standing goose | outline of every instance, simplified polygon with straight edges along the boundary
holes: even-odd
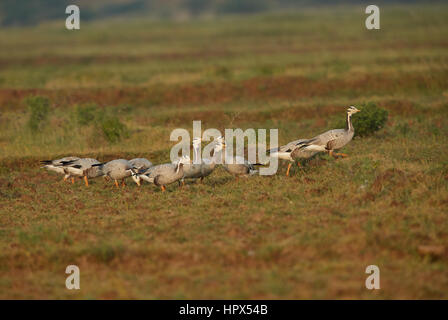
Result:
[[[102,175],[101,171],[97,169],[92,168],[93,165],[99,163],[99,161],[95,159],[89,158],[80,158],[82,159],[67,161],[61,161],[61,165],[63,168],[65,173],[72,176],[72,183],[74,183],[74,176],[83,177],[87,187],[89,185],[88,178],[94,178]]]
[[[343,157],[347,157],[349,155],[342,153],[337,153],[333,151],[340,149],[350,142],[354,135],[354,128],[352,124],[351,118],[353,114],[361,111],[356,108],[357,107],[351,106],[347,109],[346,128],[344,129],[336,129],[330,130],[315,137],[309,140],[301,142],[298,148],[302,150],[324,151],[328,153],[335,158],[339,156]]]
[[[50,160],[43,160],[39,162],[44,165],[40,167],[49,170],[47,171],[52,171],[60,174],[64,174],[64,176],[63,180],[66,181],[70,176],[70,174],[66,174],[63,167],[60,166],[62,166],[62,162],[65,162],[72,161],[80,159],[79,157],[69,156],[71,157],[65,157],[60,159]]]
[[[157,186],[161,187],[162,191],[166,191],[166,185],[173,183],[179,180],[184,176],[183,167],[186,164],[190,163],[190,159],[188,156],[184,156],[178,160],[177,163],[167,163],[154,166],[148,169],[144,172],[139,175],[139,177],[148,182],[153,183]]]
[[[204,178],[210,175],[214,170],[219,159],[220,152],[223,150],[223,143],[221,138],[216,143],[213,149],[212,159],[205,158],[201,159],[201,164],[194,164],[184,165],[184,177],[181,179],[188,178],[196,179],[200,178],[201,183]],[[196,160],[200,151],[200,147],[201,139],[196,137],[193,141],[193,147],[195,151]],[[187,169],[187,166],[192,166],[192,169]]]
[[[122,186],[126,186],[124,180],[127,177],[132,176],[132,178],[137,185],[140,186],[140,178],[137,171],[128,160],[122,159],[116,159],[118,160],[113,160],[106,163],[101,163],[95,164],[91,167],[95,168],[97,167],[101,172],[103,174],[109,177],[114,180],[116,188],[119,188],[118,180],[121,180]]]
[[[142,172],[153,166],[152,162],[145,158],[137,158],[129,160],[129,162],[133,167],[133,168],[137,169],[137,172]]]
[[[223,166],[226,171],[236,177],[252,175],[258,173],[258,170],[256,170],[255,165],[261,165],[259,164],[253,164],[243,158],[238,156],[232,157],[227,156],[224,151],[223,155]],[[224,141],[223,136],[216,139],[221,142],[224,149],[226,148],[226,144],[222,142]]]

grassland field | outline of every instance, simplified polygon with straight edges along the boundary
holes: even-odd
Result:
[[[108,299],[113,298],[180,299],[258,299],[335,299],[387,299],[448,298],[448,6],[408,6],[385,6],[381,12],[381,30],[369,31],[364,27],[364,7],[316,8],[295,12],[184,21],[110,20],[81,24],[81,31],[68,32],[62,20],[33,27],[0,29],[0,298]],[[119,191],[102,179],[93,180],[87,189],[80,180],[74,185],[62,181],[60,176],[39,169],[39,160],[69,155],[88,156],[103,161],[119,158],[146,157],[155,163],[169,162],[170,132],[179,127],[191,130],[193,120],[202,120],[202,128],[278,128],[280,144],[330,130],[345,117],[346,106],[372,101],[390,112],[387,125],[371,137],[356,138],[342,150],[350,157],[336,160],[322,154],[293,168],[290,177],[285,177],[285,163],[275,176],[258,176],[236,180],[219,167],[202,185],[191,181],[181,190],[174,183],[164,193],[148,183],[139,188],[131,182]],[[93,105],[107,114],[117,115],[129,130],[129,136],[111,144],[91,125],[79,125],[74,116],[77,106]],[[51,114],[46,126],[36,134],[27,127],[29,115],[24,99],[37,95],[51,99]],[[70,264],[78,265],[81,271],[81,290],[65,289],[65,267]],[[365,267],[374,264],[381,269],[381,290],[365,289]]]

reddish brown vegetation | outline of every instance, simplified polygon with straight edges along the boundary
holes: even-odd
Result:
[[[271,78],[255,78],[239,82],[217,82],[202,84],[168,86],[169,85],[153,85],[148,87],[112,88],[83,88],[54,90],[46,89],[0,89],[0,104],[4,108],[17,108],[25,97],[32,95],[40,95],[49,97],[57,106],[87,103],[94,102],[102,106],[128,104],[148,107],[156,105],[174,106],[193,105],[202,105],[212,103],[222,103],[277,99],[295,99],[317,97],[327,97],[334,94],[359,95],[380,92],[384,94],[402,92],[421,89],[428,90],[429,83],[424,74],[415,73],[386,78],[378,75],[365,75],[360,77],[341,80],[337,79],[326,79],[314,80],[304,77],[290,77],[286,76]],[[446,70],[432,74],[430,85],[432,90],[442,90],[448,76]],[[403,106],[403,112],[409,112],[409,107]]]

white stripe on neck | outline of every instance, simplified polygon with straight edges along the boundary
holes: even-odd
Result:
[[[347,113],[347,123],[346,127],[347,131],[349,131],[353,130],[353,127],[351,122],[351,118],[352,114],[348,112]]]

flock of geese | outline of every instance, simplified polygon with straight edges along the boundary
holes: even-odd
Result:
[[[183,156],[178,160],[172,163],[166,163],[155,165],[145,158],[136,158],[131,160],[119,159],[103,163],[91,158],[81,158],[72,156],[54,160],[44,160],[42,168],[64,175],[64,182],[71,178],[72,183],[75,183],[75,176],[84,179],[85,185],[89,186],[89,179],[102,176],[113,180],[118,189],[120,180],[125,187],[125,179],[130,176],[136,184],[140,186],[142,180],[153,184],[165,191],[167,185],[176,182],[183,186],[185,179],[197,179],[201,181],[215,170],[217,163],[221,164],[227,172],[237,177],[252,175],[259,171],[254,167],[261,164],[253,164],[243,159],[227,159],[222,151],[226,145],[223,137],[217,137],[213,143],[213,150],[210,158],[204,158],[198,163],[192,162],[188,156]],[[335,157],[346,157],[346,154],[334,152],[343,147],[353,139],[354,131],[351,119],[352,115],[360,111],[356,107],[352,106],[347,109],[346,128],[329,130],[311,139],[298,139],[278,148],[268,150],[269,156],[289,161],[286,175],[289,176],[290,169],[293,163],[300,159],[309,158],[320,152],[326,152]],[[201,143],[201,138],[194,138],[192,143],[194,159],[198,159]]]

